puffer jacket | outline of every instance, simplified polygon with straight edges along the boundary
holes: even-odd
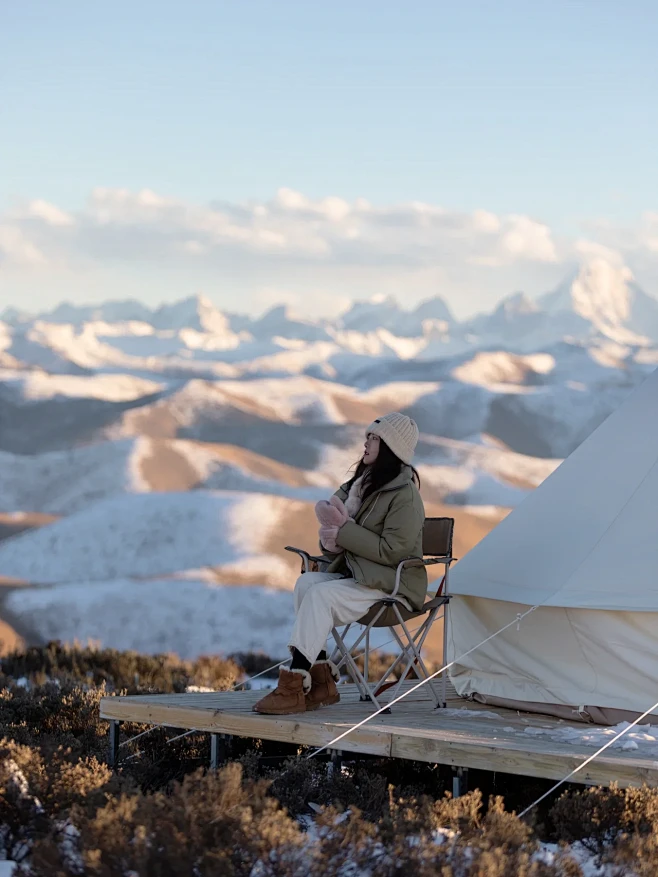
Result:
[[[330,562],[326,572],[338,572],[353,576],[359,584],[392,593],[395,586],[396,570],[400,561],[411,556],[422,557],[422,537],[425,515],[424,504],[414,480],[411,467],[404,466],[399,476],[369,497],[362,505],[354,521],[347,521],[338,532],[337,545],[345,551],[341,554],[333,555],[324,550],[324,554]],[[424,602],[428,586],[427,569],[411,567],[402,571],[399,595],[407,599],[413,609],[420,609]],[[344,503],[348,496],[348,487],[346,483],[335,493]]]

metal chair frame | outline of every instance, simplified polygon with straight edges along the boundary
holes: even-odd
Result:
[[[339,669],[344,667],[358,688],[362,702],[370,700],[377,710],[385,709],[379,699],[383,691],[394,686],[392,701],[398,697],[407,678],[412,670],[419,681],[425,682],[437,709],[445,708],[447,701],[447,670],[441,674],[441,687],[438,691],[422,657],[422,648],[441,608],[444,621],[443,654],[443,667],[447,665],[447,619],[450,601],[449,584],[450,565],[457,559],[452,556],[454,518],[425,518],[423,534],[423,557],[406,557],[397,565],[395,586],[390,598],[377,602],[359,621],[344,626],[342,630],[333,627],[332,634],[336,646],[331,658]],[[419,612],[409,612],[397,598],[404,568],[427,566],[444,564],[445,572],[435,596],[429,599]],[[382,677],[375,683],[369,682],[370,633],[374,627],[388,627],[400,651]],[[312,555],[301,549],[286,545],[286,550],[296,553],[303,559],[303,572],[310,572],[313,564],[318,570],[329,563],[326,557]],[[346,638],[353,624],[361,625],[362,629],[354,643],[347,645]],[[364,673],[356,664],[355,653],[364,641]],[[415,631],[409,630],[408,621],[425,616],[422,623]],[[404,667],[396,684],[387,681],[403,662]],[[393,613],[392,623],[378,623],[387,612]]]

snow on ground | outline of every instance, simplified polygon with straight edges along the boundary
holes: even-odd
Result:
[[[335,487],[313,486],[294,487],[281,482],[267,479],[257,478],[238,466],[222,464],[216,461],[212,471],[204,481],[204,488],[210,490],[253,492],[268,494],[314,502],[327,498],[328,493],[332,493]]]
[[[100,501],[82,511],[37,530],[28,532],[0,544],[0,567],[4,576],[42,584],[86,580],[104,581],[122,576],[153,577],[181,570],[203,567],[222,567],[227,573],[245,571],[251,575],[262,574],[271,584],[279,580],[284,584],[289,581],[289,567],[279,555],[271,553],[264,547],[290,511],[290,500],[257,494],[195,491],[184,493],[122,495]]]
[[[141,437],[102,442],[61,451],[30,455],[14,454],[0,451],[0,511],[13,512],[18,510],[57,515],[73,514],[94,502],[119,494],[149,492],[153,490],[183,490],[199,487],[216,490],[269,494],[314,502],[326,496],[329,484],[314,486],[304,472],[233,447],[182,440],[153,439]]]
[[[577,842],[567,847],[563,852],[557,844],[549,843],[542,843],[539,852],[534,857],[536,861],[543,862],[549,865],[555,863],[565,853],[573,859],[581,869],[582,877],[633,877],[632,872],[621,873],[618,866],[610,864],[598,864],[596,855],[588,850],[583,844]]]
[[[419,466],[418,471],[426,494],[431,490],[436,492],[438,499],[459,505],[482,506],[494,506],[513,508],[523,500],[529,491],[506,484],[488,474],[469,469],[447,466]]]
[[[257,586],[220,586],[205,581],[181,579],[162,579],[143,581],[123,578],[111,581],[89,581],[49,587],[14,590],[7,597],[7,608],[18,618],[24,618],[44,640],[59,639],[65,642],[94,640],[106,647],[135,650],[146,653],[174,652],[187,660],[206,654],[228,654],[240,651],[262,652],[280,661],[288,656],[287,645],[294,615],[292,592]],[[388,631],[383,630],[370,637],[374,647],[391,640]],[[389,641],[388,650],[394,652],[395,644]]]
[[[518,355],[504,351],[485,351],[477,353],[454,368],[452,374],[454,378],[465,383],[469,383],[492,387],[504,384],[523,384],[531,377],[549,374],[555,366],[555,358],[549,354]]]
[[[558,743],[587,746],[597,749],[603,746],[629,726],[629,722],[623,722],[613,727],[593,726],[582,727],[566,726],[547,728],[526,727],[523,733],[533,736],[548,736],[552,740]],[[658,726],[643,725],[636,726],[608,748],[612,750],[631,751],[640,750],[642,755],[648,758],[658,758]]]
[[[53,374],[41,371],[18,371],[5,370],[0,372],[0,381],[12,395],[12,401],[16,404],[34,404],[55,399],[66,401],[73,398],[96,399],[108,402],[129,402],[161,391],[166,387],[163,383],[125,374],[99,374],[86,376]]]
[[[0,510],[7,511],[19,510],[58,515],[73,514],[93,502],[115,494],[148,491],[149,487],[140,474],[139,459],[148,449],[149,439],[139,438],[114,442],[107,442],[68,450],[37,455],[22,455],[0,452]]]

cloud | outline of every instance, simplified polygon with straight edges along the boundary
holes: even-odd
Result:
[[[47,224],[53,226],[68,226],[72,225],[74,221],[70,214],[67,213],[56,206],[46,201],[38,199],[28,202],[24,215],[26,218],[33,218],[41,220]]]
[[[284,187],[269,201],[236,204],[220,202],[204,205],[167,197],[148,189],[140,190],[96,188],[81,211],[72,215],[43,200],[31,201],[20,215],[36,236],[91,257],[135,258],[141,251],[145,258],[188,255],[194,257],[233,252],[290,261],[296,260],[343,265],[395,264],[420,269],[450,263],[471,262],[475,264],[503,265],[519,262],[552,262],[557,258],[549,227],[527,216],[499,216],[480,209],[468,214],[421,202],[375,207],[363,198],[349,202],[333,195],[318,200]]]
[[[349,200],[332,195],[315,199],[290,188],[281,188],[269,199],[239,202],[222,200],[198,203],[164,195],[153,190],[98,187],[78,210],[67,211],[43,199],[32,200],[0,219],[0,259],[15,268],[66,266],[69,278],[84,277],[98,289],[101,278],[149,276],[151,286],[175,282],[201,286],[229,279],[231,295],[246,295],[245,306],[263,307],[268,299],[267,289],[287,290],[286,301],[303,309],[312,289],[326,311],[333,307],[333,298],[359,297],[384,292],[414,301],[437,294],[451,295],[451,305],[462,314],[487,306],[513,289],[526,289],[530,294],[545,292],[583,260],[602,259],[620,268],[626,261],[641,282],[658,277],[658,212],[646,211],[634,227],[622,228],[601,222],[589,224],[584,236],[570,240],[556,236],[546,223],[523,213],[497,214],[484,209],[463,212],[419,200],[383,205],[360,198]]]
[[[0,266],[23,267],[31,267],[45,264],[47,259],[34,243],[29,239],[19,227],[9,224],[0,223]]]

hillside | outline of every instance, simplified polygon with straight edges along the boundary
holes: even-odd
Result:
[[[312,321],[278,305],[259,318],[222,312],[209,298],[193,297],[152,309],[136,301],[113,301],[87,306],[63,304],[46,314],[5,311],[0,326],[0,612],[7,639],[95,638],[107,645],[145,650],[174,649],[189,657],[210,650],[258,648],[282,655],[291,612],[290,591],[300,568],[296,558],[282,550],[289,542],[314,549],[317,535],[313,504],[345,480],[361,452],[365,426],[384,411],[401,410],[418,420],[421,432],[416,459],[428,512],[456,517],[456,552],[461,557],[510,509],[518,505],[658,364],[655,300],[638,288],[627,272],[589,259],[559,287],[534,300],[515,293],[487,314],[459,323],[439,295],[409,311],[385,296],[357,303],[334,320]]]

